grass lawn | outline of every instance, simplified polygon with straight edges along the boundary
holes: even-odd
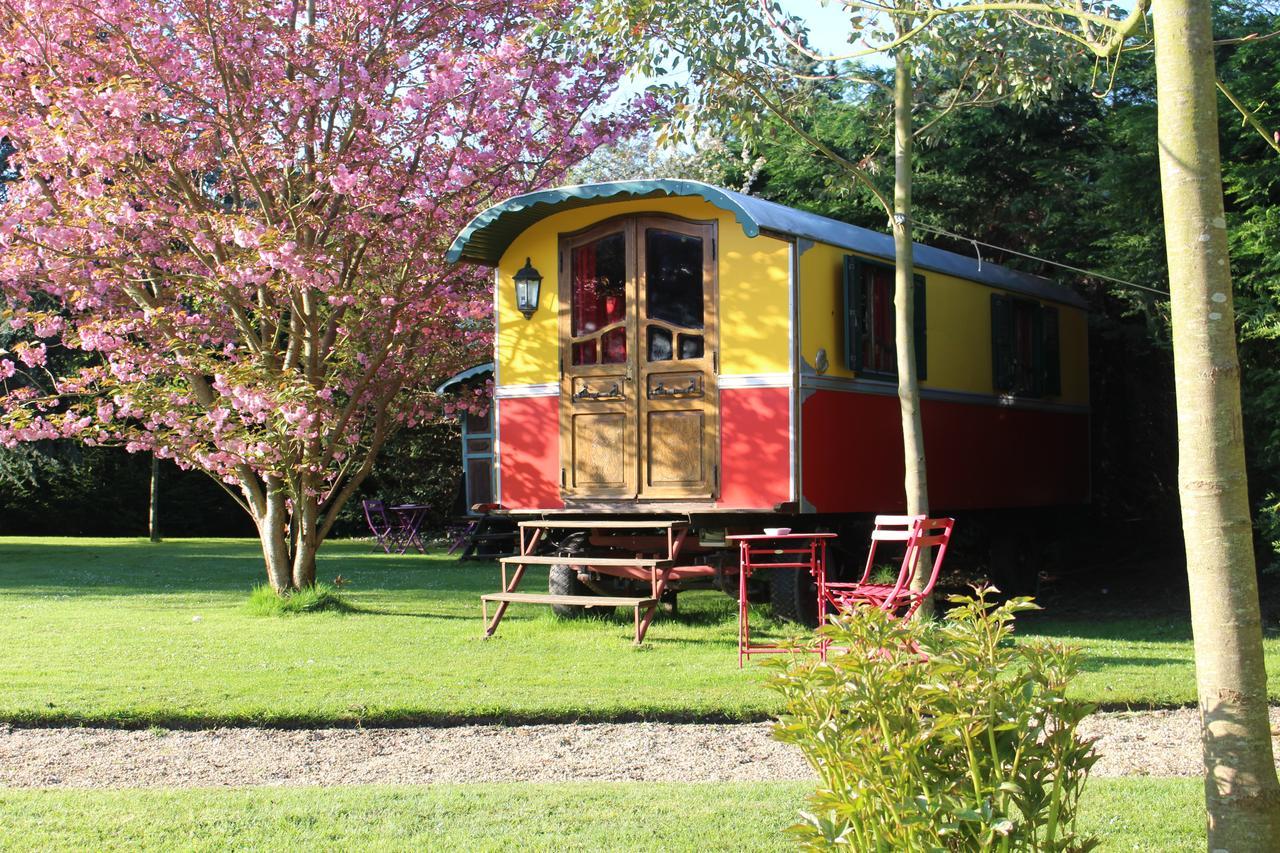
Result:
[[[255,849],[608,850],[794,850],[783,829],[795,821],[808,787],[798,783],[710,784],[514,784],[313,788],[202,789],[179,791],[0,791],[0,849],[189,850]],[[1199,780],[1098,780],[1087,785],[1080,829],[1098,836],[1103,850],[1202,851],[1203,847],[1202,789]]]
[[[495,565],[457,562],[440,555],[398,557],[372,553],[365,542],[333,542],[322,549],[320,579],[349,578],[348,597],[359,613],[256,617],[244,608],[249,589],[262,579],[261,556],[252,540],[182,540],[155,545],[139,540],[0,538],[0,721],[179,725],[490,720],[762,717],[778,707],[758,665],[739,671],[736,660],[736,606],[730,598],[710,591],[682,596],[678,619],[658,618],[642,647],[632,647],[629,612],[611,622],[556,620],[545,607],[514,605],[495,639],[482,641],[478,594],[498,589]],[[1022,635],[1048,635],[1081,643],[1090,655],[1089,669],[1074,688],[1079,695],[1115,706],[1192,703],[1194,687],[1189,627],[1185,618],[1065,620],[1041,613],[1022,622]],[[1280,674],[1280,639],[1267,639],[1268,670]],[[546,582],[533,571],[525,589],[536,590]],[[771,633],[781,637],[788,629],[774,624]]]

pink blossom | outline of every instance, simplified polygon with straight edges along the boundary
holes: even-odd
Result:
[[[51,315],[39,319],[33,322],[32,327],[33,332],[39,337],[48,338],[60,334],[64,326],[64,321],[62,317],[55,315]]]
[[[21,361],[28,367],[36,367],[45,366],[47,354],[45,344],[41,343],[33,344],[22,343],[15,347],[15,351]]]
[[[260,489],[268,474],[311,479],[293,501],[341,492],[342,479],[361,466],[376,422],[412,425],[441,415],[440,402],[423,393],[488,349],[489,275],[443,262],[440,245],[489,202],[559,181],[567,167],[646,119],[639,100],[617,104],[610,97],[622,67],[545,52],[540,28],[568,13],[568,0],[477,0],[460,5],[431,0],[325,0],[321,25],[298,32],[289,3],[130,1],[91,3],[26,0],[6,6],[8,30],[21,34],[0,43],[0,129],[17,147],[18,163],[46,180],[13,182],[0,213],[0,299],[13,309],[11,357],[0,359],[0,379],[13,378],[21,365],[46,368],[0,386],[0,445],[72,434],[85,441],[156,452],[233,484]],[[46,343],[89,358],[49,359]],[[513,116],[534,133],[511,132]],[[334,124],[314,121],[338,110]]]
[[[340,164],[333,175],[329,179],[334,190],[338,193],[344,195],[350,194],[359,182],[359,177],[353,173],[349,172],[345,164]]]
[[[259,245],[260,241],[258,234],[245,228],[238,227],[233,230],[233,240],[236,245],[245,248],[253,248]]]

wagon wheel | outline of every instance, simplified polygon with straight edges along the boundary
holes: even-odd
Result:
[[[589,596],[597,593],[579,579],[579,571],[586,571],[586,565],[551,565],[548,575],[548,592],[553,595]],[[592,607],[563,604],[552,604],[552,610],[559,617],[573,619],[589,617],[596,618],[604,618],[613,614],[617,608],[604,606]],[[577,533],[563,539],[557,551],[557,556],[574,556],[585,555],[588,549],[585,534]]]
[[[816,579],[806,571],[789,569],[769,571],[769,601],[776,617],[797,623],[807,628],[817,628],[819,623]],[[835,540],[827,548],[827,577],[832,580],[850,580],[852,557],[840,540]]]
[[[818,626],[817,588],[816,581],[806,570],[778,569],[769,572],[769,581],[770,602],[775,616],[811,628]]]

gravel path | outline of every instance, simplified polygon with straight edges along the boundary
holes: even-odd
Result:
[[[0,787],[168,787],[515,781],[725,781],[804,780],[813,776],[797,750],[772,740],[768,723],[732,725],[631,723],[605,724],[376,729],[141,731],[83,728],[0,728]],[[1144,775],[1191,776],[1200,774],[1197,711],[1185,710],[1098,714],[1085,722],[1085,735],[1099,738],[1097,776]],[[1280,725],[1280,708],[1271,709],[1273,726]]]

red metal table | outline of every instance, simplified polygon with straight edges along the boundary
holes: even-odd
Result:
[[[828,532],[805,532],[773,535],[764,534],[732,535],[725,538],[738,542],[740,553],[739,576],[739,667],[751,654],[765,654],[795,651],[791,648],[767,645],[753,645],[750,641],[749,610],[747,591],[750,574],[756,570],[807,570],[816,581],[825,577],[827,540],[836,538],[837,534]],[[825,648],[821,645],[813,651],[824,655]]]

